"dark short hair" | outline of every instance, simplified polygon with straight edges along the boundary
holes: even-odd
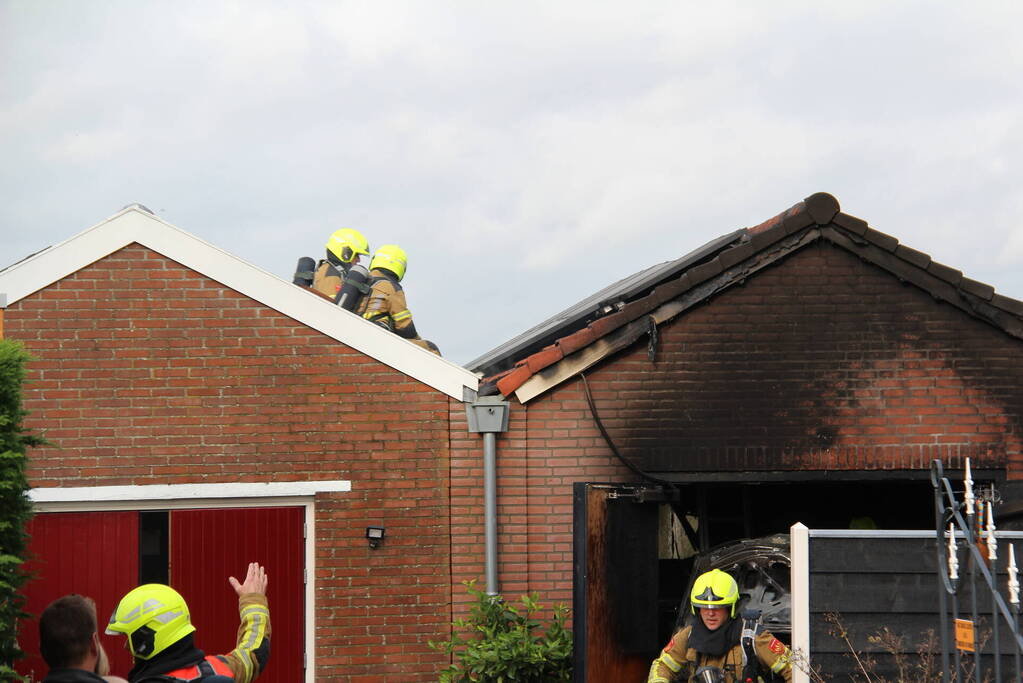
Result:
[[[96,607],[92,599],[76,594],[71,594],[54,600],[40,615],[39,623],[41,655],[51,669],[64,668],[71,668],[80,663],[88,653],[93,635],[97,630]]]

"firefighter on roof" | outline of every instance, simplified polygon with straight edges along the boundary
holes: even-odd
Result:
[[[405,295],[400,283],[407,270],[407,256],[404,250],[396,245],[383,245],[374,254],[370,264],[370,293],[363,297],[355,310],[366,319],[385,327],[396,334],[439,355],[441,355],[436,345],[419,337],[406,303]]]
[[[690,597],[693,613],[699,612],[699,617],[693,626],[686,626],[677,632],[650,668],[648,683],[667,683],[671,681],[695,681],[696,672],[709,669],[712,675],[705,680],[718,680],[728,683],[755,681],[771,672],[782,677],[786,681],[792,681],[791,650],[752,620],[748,622],[735,618],[739,593],[736,581],[728,574],[717,568],[699,576],[694,584]]]

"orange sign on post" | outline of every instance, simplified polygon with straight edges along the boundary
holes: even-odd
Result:
[[[968,652],[974,652],[974,624],[971,620],[961,619],[955,619],[955,637],[957,649]]]

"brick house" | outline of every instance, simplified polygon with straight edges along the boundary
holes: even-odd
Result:
[[[574,604],[577,668],[581,680],[640,680],[654,652],[666,639],[685,588],[693,552],[725,541],[786,531],[797,520],[815,529],[867,524],[883,529],[933,529],[934,516],[928,470],[931,459],[942,458],[948,471],[960,469],[968,456],[978,478],[999,488],[1002,525],[1014,523],[1023,502],[1023,305],[844,213],[834,198],[821,192],[758,226],[732,232],[677,260],[655,266],[612,285],[467,365],[483,375],[479,393],[510,400],[510,427],[498,441],[503,591],[541,590],[548,599]],[[459,529],[473,529],[472,491],[457,482],[470,456],[452,443],[452,547],[461,548]],[[471,554],[454,552],[455,578],[477,574]]]
[[[510,403],[508,428],[497,435],[497,573],[501,594],[540,591],[542,602],[573,605],[579,680],[639,680],[669,627],[695,551],[723,541],[784,531],[796,520],[817,528],[842,528],[863,519],[881,528],[928,528],[934,522],[927,468],[939,456],[952,471],[970,456],[976,478],[999,486],[1003,526],[1023,509],[1021,349],[1023,306],[840,211],[835,198],[819,193],[760,225],[731,232],[685,256],[626,277],[460,369],[134,207],[57,246],[0,272],[1,331],[35,354],[26,395],[30,426],[57,445],[34,452],[30,474],[42,528],[35,537],[54,540],[45,558],[94,539],[127,551],[103,555],[99,576],[82,587],[83,567],[67,578],[52,566],[45,595],[90,590],[103,608],[139,580],[165,578],[202,596],[192,607],[202,635],[234,630],[215,621],[232,610],[222,577],[241,561],[272,556],[275,634],[305,632],[295,652],[275,652],[269,677],[305,669],[305,680],[433,680],[440,660],[425,641],[446,635],[448,622],[464,610],[463,580],[482,578],[487,570],[481,435],[471,432],[466,403],[489,401]],[[386,528],[384,543],[372,550],[363,535],[370,525]]]
[[[433,680],[441,659],[425,642],[447,634],[451,617],[449,458],[452,424],[465,392],[477,388],[475,375],[176,228],[134,205],[80,234],[0,271],[2,335],[22,343],[33,356],[25,396],[27,427],[53,443],[30,453],[29,475],[37,513],[32,529],[37,581],[29,586],[29,608],[37,613],[52,597],[75,590],[95,597],[104,620],[118,598],[140,582],[168,580],[187,596],[198,629],[197,644],[210,652],[231,649],[238,618],[226,576],[243,572],[247,561],[259,560],[270,568],[275,655],[263,681],[381,680],[387,674],[406,680]],[[107,637],[117,673],[130,666],[120,643]],[[383,543],[373,549],[366,538],[368,526],[385,528]],[[34,622],[23,630],[23,648],[33,653]],[[41,661],[24,663],[39,676]]]

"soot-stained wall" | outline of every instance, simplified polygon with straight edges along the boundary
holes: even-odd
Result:
[[[1021,342],[912,286],[826,242],[819,242],[662,328],[656,362],[651,363],[643,352],[631,352],[595,373],[592,381],[624,408],[606,424],[620,447],[649,471],[927,468],[931,458],[941,457],[949,467],[961,467],[963,456],[970,456],[975,465],[1000,467],[1021,460],[1020,423],[1023,407]]]

